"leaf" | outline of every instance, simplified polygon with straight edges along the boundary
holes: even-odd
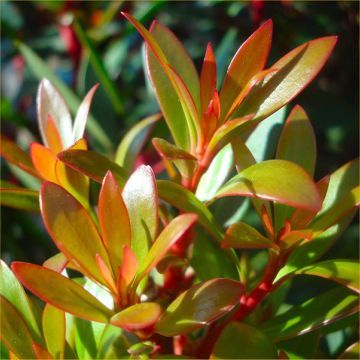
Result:
[[[72,122],[70,113],[64,99],[60,93],[49,80],[45,78],[40,83],[37,95],[37,107],[38,123],[43,142],[48,148],[50,144],[48,137],[48,116],[50,115],[54,121],[55,127],[58,131],[61,139],[62,145],[66,148],[72,145],[74,141],[72,131]]]
[[[131,229],[129,215],[118,184],[113,174],[109,171],[104,178],[101,190],[100,191],[98,205],[98,217],[103,241],[109,255],[113,270],[117,271],[118,266],[122,264],[124,246],[131,246]]]
[[[281,341],[311,332],[328,325],[342,318],[350,315],[358,311],[358,296],[350,292],[346,289],[342,287],[337,287],[309,300],[299,305],[295,306],[281,314],[261,324],[262,330],[272,339],[276,341]]]
[[[230,64],[220,92],[220,101],[222,105],[222,111],[221,109],[222,118],[220,119],[224,120],[224,117],[228,112],[237,95],[241,92],[251,78],[263,69],[266,63],[270,49],[272,36],[272,21],[268,20],[247,39],[237,51]]]
[[[19,209],[21,210],[38,212],[40,211],[39,204],[39,193],[38,191],[20,188],[0,188],[0,203],[2,206],[6,206]]]
[[[99,86],[99,84],[95,84],[89,91],[81,103],[77,111],[73,126],[73,136],[74,142],[78,141],[79,139],[83,138],[91,104],[93,99],[93,97],[96,91]]]
[[[42,343],[41,325],[41,321],[36,312],[32,310],[32,305],[30,301],[23,288],[13,273],[8,267],[4,261],[0,259],[0,295],[4,297],[8,301],[25,323],[27,327],[31,334],[31,337],[38,342]]]
[[[359,358],[360,350],[360,342],[358,341],[350,346],[343,352],[339,358],[340,359],[354,359]]]
[[[217,223],[214,217],[204,204],[202,204],[200,200],[198,200],[194,194],[182,186],[170,181],[164,180],[158,180],[157,182],[159,197],[170,204],[183,211],[197,214],[199,223],[211,234],[217,239],[220,240],[222,239],[223,233],[221,226]]]
[[[38,174],[45,180],[53,182],[58,183],[55,170],[56,158],[53,152],[48,148],[38,143],[32,143],[30,149],[30,155],[34,166]]]
[[[33,341],[32,346],[33,349],[36,354],[37,359],[41,360],[48,359],[53,359],[53,358],[49,352],[38,344],[34,342]]]
[[[271,342],[267,336],[263,334],[261,330],[248,324],[236,322],[232,322],[226,326],[216,343],[211,355],[210,354],[210,359],[273,359],[277,358],[277,351],[275,345]]]
[[[57,272],[60,273],[64,270],[69,261],[68,260],[62,252],[60,252],[52,256],[43,262],[43,266],[49,269]]]
[[[167,252],[184,234],[195,222],[197,220],[197,216],[194,214],[182,214],[177,217],[170,222],[164,229],[155,241],[150,250],[144,259],[140,264],[137,274],[134,281],[137,285],[141,279],[149,273],[151,269],[153,269],[164,256]]]
[[[296,164],[283,160],[269,160],[249,167],[242,171],[225,184],[218,192],[215,197],[216,198],[227,196],[247,196],[275,201],[284,204],[296,207],[318,211],[321,205],[321,200],[318,192],[316,186],[305,171]]]
[[[23,359],[32,359],[37,358],[32,348],[32,338],[30,333],[25,323],[13,305],[9,302],[2,296],[0,296],[1,311],[0,312],[1,319],[0,323],[1,327],[0,335],[2,340],[5,344],[8,349],[15,354],[18,358]]]
[[[136,158],[145,144],[146,140],[150,134],[156,124],[162,116],[162,114],[156,114],[148,117],[140,121],[128,131],[122,139],[117,149],[115,158],[115,162],[122,167],[128,171],[132,171],[135,164]]]
[[[359,278],[359,265],[357,261],[347,260],[337,260],[329,260],[314,264],[300,269],[295,272],[295,274],[313,275],[325,278],[339,283],[347,287],[356,292],[360,293]]]
[[[110,319],[110,323],[114,325],[122,328],[128,331],[137,331],[149,328],[153,326],[157,321],[161,315],[162,309],[160,305],[156,303],[149,302],[145,303],[136,304],[125,309],[116,314]]]
[[[278,72],[269,74],[259,86],[253,90],[240,107],[237,116],[241,116],[245,114],[256,113],[254,121],[260,121],[273,113],[288,103],[297,95],[314,79],[326,62],[332,51],[337,41],[337,36],[329,36],[310,41],[294,49],[277,61],[270,69],[276,69]]]
[[[0,155],[6,159],[10,163],[15,165],[19,167],[23,170],[35,177],[39,177],[37,172],[32,163],[30,156],[24,151],[15,143],[3,135],[1,133],[0,142]]]
[[[112,172],[121,187],[123,187],[125,183],[127,176],[127,172],[121,167],[104,156],[101,155],[94,151],[84,150],[69,150],[61,153],[57,155],[58,159],[64,162],[66,165],[100,183],[102,183],[104,177],[109,170]]]
[[[159,334],[166,336],[173,336],[181,334],[189,333],[197,329],[209,324],[228,313],[238,303],[243,291],[241,283],[227,279],[213,279],[203,283],[192,287],[188,290],[184,292],[173,301],[168,307],[156,325],[156,329]]]
[[[43,313],[42,323],[44,336],[46,343],[47,348],[50,353],[54,359],[64,359],[65,337],[66,325],[65,320],[65,316],[64,312],[55,307],[50,304],[46,304]]]
[[[40,194],[40,200],[42,217],[46,228],[55,244],[65,255],[70,261],[74,260],[85,274],[106,285],[96,265],[96,254],[100,255],[108,267],[110,267],[106,251],[97,230],[95,225],[91,219],[90,215],[80,203],[62,188],[55,184],[44,181]]]
[[[251,249],[272,248],[278,248],[278,246],[272,241],[261,234],[254,228],[247,224],[242,222],[238,222],[231,225],[227,230],[224,238],[221,243],[222,247],[227,248]]]
[[[48,269],[37,265],[20,262],[13,262],[12,268],[19,280],[32,292],[41,299],[64,311],[88,320],[106,323],[113,314],[111,310],[106,307],[93,296],[78,284],[54,271]]]

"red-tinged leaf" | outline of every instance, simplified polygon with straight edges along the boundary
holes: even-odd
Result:
[[[8,162],[17,166],[26,172],[35,177],[39,177],[39,175],[34,167],[32,162],[30,156],[24,151],[16,144],[5,136],[1,134],[0,139],[0,155],[5,158]]]
[[[93,151],[85,150],[69,150],[61,153],[57,155],[58,159],[65,163],[66,165],[98,182],[98,183],[102,183],[103,179],[109,169],[113,174],[121,187],[123,187],[128,176],[127,172],[121,167],[107,158]]]
[[[37,97],[37,110],[39,127],[43,142],[46,146],[50,146],[48,138],[47,123],[49,114],[53,118],[60,135],[64,148],[71,146],[74,141],[72,131],[72,122],[70,114],[66,104],[63,98],[55,87],[47,79],[43,79],[39,85]]]
[[[174,219],[168,224],[155,241],[143,261],[141,262],[136,276],[134,282],[137,285],[141,280],[145,276],[154,268],[167,252],[184,234],[197,220],[197,216],[194,214],[182,214]]]
[[[1,339],[8,349],[13,353],[20,359],[32,359],[36,358],[36,355],[32,348],[32,344],[33,340],[29,331],[24,321],[18,312],[12,304],[1,295],[0,298],[0,309],[1,307],[0,316],[0,329],[1,327],[0,335]]]
[[[246,196],[270,200],[294,207],[308,209],[314,211],[318,211],[321,206],[321,199],[315,184],[304,169],[293,163],[283,160],[269,160],[251,166],[244,170],[234,177],[221,188],[215,197],[216,198],[227,196]]]
[[[49,269],[57,272],[60,273],[64,270],[69,261],[68,260],[64,254],[60,252],[51,257],[44,261],[43,266]]]
[[[261,234],[254,228],[247,224],[242,222],[238,222],[231,225],[227,230],[224,238],[221,244],[223,248],[231,248],[250,249],[273,248],[277,249],[278,247],[274,242]]]
[[[45,180],[53,182],[58,183],[55,170],[56,158],[54,154],[51,150],[44,146],[38,143],[32,143],[30,149],[30,155],[34,166],[39,175]]]
[[[106,282],[108,286],[112,293],[116,294],[117,292],[117,287],[115,284],[113,272],[105,263],[103,259],[99,256],[101,255],[96,254],[96,262],[99,270],[102,275],[103,278]]]
[[[277,69],[276,73],[269,74],[259,86],[254,89],[241,105],[237,114],[239,116],[251,113],[256,113],[254,120],[259,121],[267,117],[288,103],[306,87],[314,78],[325,64],[335,45],[337,40],[337,36],[329,36],[310,41],[294,49],[283,57],[273,65],[270,69]]]
[[[111,324],[122,328],[128,331],[137,331],[152,328],[162,314],[162,309],[159,304],[155,303],[147,302],[149,303],[142,303],[131,306],[121,311],[115,315],[109,320]]]
[[[54,359],[64,359],[65,339],[66,328],[65,313],[62,311],[55,307],[50,304],[46,304],[43,313],[42,322],[43,332],[46,343],[47,348],[50,353]]]
[[[32,347],[36,355],[37,359],[41,360],[48,359],[53,359],[53,358],[49,352],[44,348],[42,347],[38,344],[34,342],[32,343]]]
[[[284,245],[288,248],[296,244],[302,240],[311,240],[313,236],[313,232],[310,230],[293,230],[286,234],[280,238],[281,244],[286,244]]]
[[[156,183],[154,174],[151,167],[143,165],[138,168],[130,177],[126,183],[122,194],[129,216],[131,227],[131,232],[132,236],[131,243],[131,248],[135,253],[140,263],[143,261],[147,253],[151,243],[155,240],[157,232],[158,216],[158,200]]]
[[[105,176],[99,196],[98,207],[98,217],[103,241],[108,253],[114,272],[122,264],[123,258],[123,250],[124,246],[131,246],[131,227],[128,212],[124,201],[121,194],[121,190],[113,174],[109,171]]]
[[[122,277],[123,277],[127,285],[129,285],[133,279],[138,269],[138,261],[135,254],[134,253],[131,249],[130,247],[126,246],[124,247],[123,264],[121,270]]]
[[[311,275],[320,277],[335,281],[345,286],[358,293],[360,293],[360,287],[359,278],[360,270],[358,262],[354,260],[328,260],[322,262],[311,265],[296,271],[295,274]]]
[[[14,262],[11,267],[17,277],[29,290],[41,299],[66,312],[87,320],[107,323],[109,319],[114,313],[106,307],[82,287],[73,281],[63,276],[56,272],[40,266],[32,264],[20,262]]]
[[[2,206],[6,206],[22,210],[29,211],[38,212],[40,211],[39,204],[39,193],[38,191],[20,188],[0,188],[0,203]]]
[[[160,334],[166,336],[172,336],[189,333],[199,328],[204,327],[228,313],[238,303],[240,298],[243,293],[243,288],[240,282],[228,279],[213,279],[197,285],[184,292],[173,301],[168,307],[156,325],[156,331]]]
[[[121,166],[128,171],[132,171],[135,164],[135,161],[141,150],[145,144],[147,139],[157,122],[162,118],[162,114],[158,114],[152,115],[138,122],[126,133],[118,147],[116,152],[115,161],[117,164]]]
[[[218,127],[220,111],[220,105],[218,93],[217,93],[216,88],[206,111],[205,111],[201,120],[201,124],[202,137],[200,137],[200,141],[198,143],[198,148],[197,152],[202,155],[204,148],[211,138],[214,133]]]
[[[73,141],[75,142],[77,141],[83,137],[90,108],[93,98],[94,95],[99,85],[100,84],[95,84],[89,91],[83,100],[79,108],[78,109],[74,122],[73,131]]]
[[[227,114],[236,97],[243,89],[252,77],[264,68],[270,49],[272,37],[272,21],[268,20],[247,39],[238,50],[230,63],[220,94],[220,99],[222,106],[222,117]]]
[[[80,203],[62,188],[53,183],[45,182],[41,189],[40,195],[41,211],[43,220],[46,228],[59,250],[64,253],[69,260],[74,260],[80,267],[84,274],[106,285],[102,276],[97,268],[95,257],[98,253],[110,268],[110,266],[106,251],[97,230],[95,225],[91,219],[90,215]]]
[[[54,120],[50,114],[49,113],[47,120],[46,132],[46,136],[49,146],[50,150],[55,154],[62,151],[64,149],[60,135],[60,134],[54,121]]]

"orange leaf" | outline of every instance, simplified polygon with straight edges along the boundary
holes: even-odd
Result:
[[[54,183],[58,183],[55,170],[56,162],[56,157],[52,151],[41,144],[37,143],[32,143],[30,149],[30,154],[33,164],[35,168],[44,180],[50,181]]]
[[[60,134],[54,121],[53,117],[49,114],[47,119],[46,134],[47,139],[49,148],[51,149],[54,154],[56,154],[62,151],[63,150],[63,146]]]

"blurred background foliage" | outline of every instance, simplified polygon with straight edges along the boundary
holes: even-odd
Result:
[[[32,141],[40,141],[36,117],[36,93],[39,79],[46,76],[62,91],[73,113],[81,99],[94,83],[100,82],[91,110],[92,116],[87,129],[90,147],[112,157],[120,140],[129,128],[142,118],[158,111],[158,106],[143,71],[142,47],[143,41],[135,30],[120,14],[120,10],[129,12],[148,27],[154,18],[168,26],[184,43],[199,70],[208,41],[212,42],[218,63],[219,87],[230,60],[241,43],[266,19],[272,18],[274,23],[273,43],[268,65],[296,46],[316,37],[337,34],[339,38],[336,48],[325,67],[317,78],[291,105],[298,103],[307,111],[315,130],[318,144],[318,160],[315,178],[319,179],[346,162],[356,157],[358,153],[359,44],[358,33],[359,20],[358,1],[212,1],[200,0],[191,2],[179,1],[29,1],[25,2],[1,1],[1,130],[27,151]],[[6,208],[2,210],[2,257],[8,262],[15,259],[39,263],[56,252],[38,216]],[[358,226],[355,220],[346,233],[324,257],[353,258],[357,256]],[[15,176],[27,187],[37,188],[39,184],[33,179],[10,168],[2,160],[1,164],[2,178],[17,183]],[[345,340],[338,336],[326,345],[328,355],[334,355]],[[150,143],[143,156],[143,161],[154,164],[157,158]],[[164,122],[160,122],[153,131],[156,136],[168,137]],[[295,292],[297,299],[302,297],[301,292]],[[341,336],[347,336],[343,330]]]

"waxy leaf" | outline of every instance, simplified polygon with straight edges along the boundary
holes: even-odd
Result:
[[[224,238],[221,244],[223,248],[236,248],[245,249],[278,248],[278,246],[272,241],[258,232],[256,229],[247,224],[242,222],[237,222],[239,223],[232,224],[227,230]]]
[[[36,212],[40,211],[39,204],[39,193],[38,191],[21,188],[0,188],[0,203],[1,205],[28,211],[32,211]]]
[[[360,352],[360,342],[358,341],[350,346],[343,352],[339,358],[340,359],[355,359],[359,358]]]
[[[241,92],[252,77],[263,69],[266,63],[270,49],[272,36],[272,21],[268,20],[247,39],[238,50],[230,64],[220,93],[220,99],[222,106],[221,112],[223,120],[228,112],[236,97]]]
[[[1,339],[9,350],[10,351],[15,354],[17,358],[24,359],[32,359],[36,358],[36,355],[32,348],[32,344],[33,340],[29,331],[24,321],[18,312],[12,304],[1,295],[0,298],[1,311],[0,312],[0,323],[1,329],[0,333]]]
[[[108,322],[109,318],[113,315],[112,311],[106,307],[82,287],[71,280],[54,271],[48,269],[37,265],[20,262],[14,262],[11,267],[19,280],[32,292],[41,299],[64,311],[84,319],[100,322]]]
[[[47,268],[57,272],[60,273],[64,270],[69,261],[68,260],[62,252],[60,252],[56,254],[44,261],[43,266]]]
[[[223,186],[216,195],[215,198],[227,196],[246,196],[276,201],[283,204],[317,211],[321,205],[321,200],[315,184],[313,182],[309,176],[302,168],[295,164],[284,160],[269,160],[249,167],[242,171]]]
[[[131,246],[131,227],[128,212],[121,194],[121,191],[117,182],[110,170],[106,175],[99,195],[98,210],[98,217],[103,241],[109,255],[113,270],[117,271],[118,266],[122,265],[123,251],[123,246]]]
[[[165,336],[173,336],[181,334],[186,334],[211,323],[227,313],[238,303],[243,291],[242,283],[227,279],[213,279],[190,288],[175,299],[168,307],[160,319],[156,326],[157,332]]]
[[[132,238],[131,239],[131,246],[137,257],[140,263],[143,261],[147,253],[151,243],[155,240],[157,232],[158,212],[158,202],[157,189],[154,174],[150,166],[143,165],[138,168],[130,177],[126,183],[122,194],[129,216],[130,221]]]
[[[300,305],[294,306],[287,311],[267,321],[261,325],[263,331],[272,339],[279,341],[298,336],[316,330],[332,323],[342,318],[358,312],[358,296],[343,287],[337,287],[305,302]]]
[[[324,65],[331,53],[337,41],[337,36],[329,36],[310,41],[296,48],[277,61],[270,69],[276,69],[278,72],[269,74],[259,86],[253,90],[241,105],[237,114],[239,116],[251,113],[256,113],[254,120],[260,121],[285,105],[290,101],[308,85],[319,72]]]
[[[48,148],[38,143],[32,143],[30,149],[31,158],[34,166],[39,175],[45,180],[53,182],[58,184],[58,181],[55,170],[56,162],[56,158],[53,152]]]
[[[83,150],[69,150],[61,153],[57,155],[58,159],[62,161],[67,165],[77,171],[83,174],[100,183],[102,183],[104,177],[109,170],[113,173],[120,186],[124,186],[127,176],[127,172],[121,167],[115,163],[111,161],[106,157],[99,154],[93,151]]]
[[[329,279],[339,283],[359,293],[360,292],[359,273],[359,265],[357,261],[347,260],[328,260],[322,262],[311,265],[296,271],[295,274],[299,274],[312,275],[321,277]]]
[[[233,322],[226,326],[216,343],[211,355],[210,354],[210,359],[277,359],[277,351],[275,346],[261,330],[248,324],[236,322]]]
[[[117,149],[115,158],[115,162],[119,165],[131,173],[135,164],[136,158],[145,144],[146,141],[151,132],[158,121],[162,116],[162,114],[156,114],[148,117],[140,121],[127,132],[121,141]]]
[[[158,180],[157,184],[158,186],[159,197],[170,204],[181,210],[197,214],[199,223],[211,234],[217,239],[221,241],[223,234],[222,229],[212,214],[202,202],[196,198],[194,194],[182,186],[170,181],[164,180]]]
[[[44,348],[42,347],[38,344],[34,342],[32,343],[32,347],[36,355],[37,359],[42,360],[49,359],[53,359],[53,358],[49,352]]]
[[[62,151],[64,147],[62,143],[61,136],[51,115],[48,115],[47,125],[46,130],[46,135],[50,150],[55,154]]]
[[[50,304],[46,304],[43,313],[42,324],[44,336],[46,342],[47,348],[54,359],[64,359],[65,337],[66,328],[65,317],[65,313],[61,310],[55,307]]]
[[[121,311],[115,315],[110,319],[110,323],[114,325],[122,328],[128,331],[136,331],[146,329],[152,327],[157,321],[162,313],[162,309],[159,304],[155,303],[147,302],[149,303],[142,303],[131,306]]]
[[[64,253],[69,260],[74,260],[85,274],[106,285],[96,265],[96,254],[99,254],[109,268],[110,266],[106,251],[97,230],[95,225],[91,219],[90,215],[80,203],[62,188],[53,183],[45,182],[42,187],[40,194],[41,211],[44,223],[46,228],[59,250]]]
[[[137,285],[140,280],[154,268],[167,252],[184,234],[195,222],[197,220],[197,216],[193,214],[182,214],[177,217],[170,222],[161,233],[155,241],[144,259],[140,264],[137,275],[134,280]]]
[[[8,162],[17,166],[28,173],[35,177],[39,177],[38,173],[34,167],[32,162],[30,156],[15,143],[3,135],[1,133],[0,140],[0,156],[4,157]]]

